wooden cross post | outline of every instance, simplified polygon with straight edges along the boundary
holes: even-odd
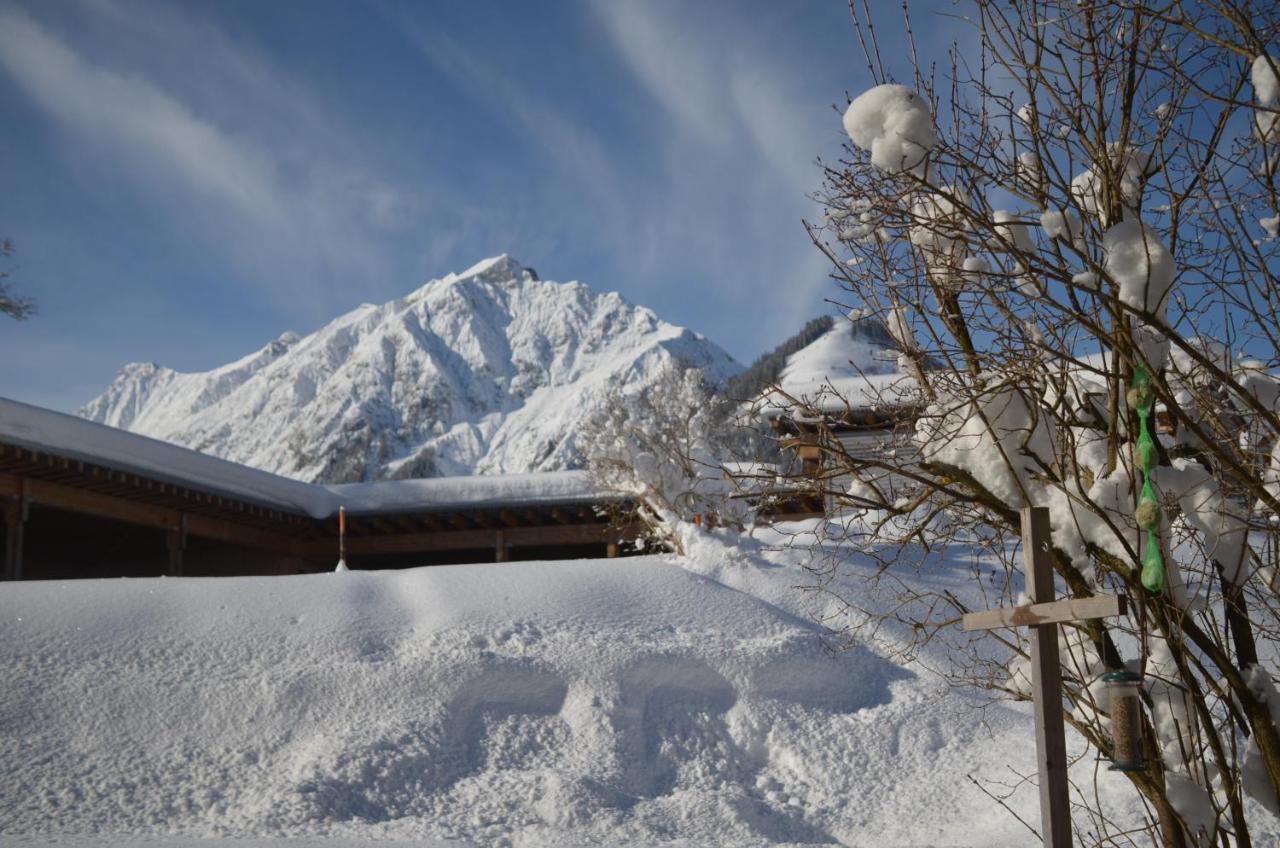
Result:
[[[1027,626],[1032,628],[1031,650],[1032,684],[1035,717],[1043,844],[1049,848],[1069,848],[1072,844],[1062,692],[1062,680],[1057,627],[1059,623],[1124,615],[1126,608],[1125,597],[1109,595],[1055,601],[1053,570],[1048,551],[1051,534],[1048,508],[1034,507],[1021,510],[1025,581],[1031,604],[967,614],[963,618],[963,629],[967,631]]]

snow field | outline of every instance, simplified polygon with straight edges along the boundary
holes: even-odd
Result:
[[[1034,769],[1034,740],[1026,710],[999,706],[977,714],[978,701],[858,646],[837,655],[826,650],[795,586],[806,578],[790,561],[725,549],[708,536],[680,564],[658,557],[502,566],[484,565],[271,578],[125,580],[14,584],[0,598],[0,662],[7,683],[0,692],[0,843],[33,846],[55,839],[110,845],[227,838],[226,844],[346,845],[393,838],[479,845],[686,844],[1010,845],[1030,835],[971,786],[965,774],[1010,777],[1006,763],[1026,772]],[[1009,802],[1027,819],[1035,816],[1035,789],[1025,787]]]

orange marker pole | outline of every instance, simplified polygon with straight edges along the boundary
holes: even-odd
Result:
[[[345,562],[345,532],[346,528],[345,507],[340,505],[339,516],[339,531],[340,553],[340,562]]]

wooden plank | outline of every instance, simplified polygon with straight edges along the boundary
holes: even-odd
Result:
[[[1070,598],[1042,604],[1029,604],[1008,608],[998,608],[964,615],[962,626],[965,631],[982,630],[1048,624],[1124,615],[1128,609],[1124,596],[1099,595],[1082,598]]]
[[[357,555],[429,552],[429,551],[474,549],[478,550],[493,549],[495,533],[488,530],[472,529],[448,531],[437,533],[411,533],[379,537],[356,537],[347,539],[347,553]]]
[[[4,501],[3,514],[5,526],[5,543],[3,579],[8,580],[20,579],[22,574],[25,525],[25,518],[22,502],[18,499]]]
[[[469,513],[468,517],[480,527],[488,529],[496,529],[501,526],[499,522],[495,521],[494,516],[485,511],[474,510]]]
[[[22,478],[8,474],[0,473],[0,497],[16,500],[21,496],[22,488]]]
[[[181,516],[179,529],[166,530],[166,538],[168,558],[168,575],[176,577],[182,576],[183,570],[183,558],[186,545],[186,533],[187,527],[186,516]]]
[[[308,545],[304,540],[259,528],[202,515],[187,514],[187,534],[226,543],[287,553],[293,555],[301,555],[303,551],[308,549]],[[332,543],[326,543],[330,549]]]
[[[32,503],[54,508],[94,515],[101,517],[165,529],[177,529],[179,524],[179,514],[174,510],[120,497],[37,480],[30,480]]]
[[[497,531],[476,529],[433,533],[419,533],[394,536],[348,538],[348,551],[354,554],[413,553],[441,550],[491,549],[496,546]],[[539,527],[511,528],[501,531],[507,546],[596,544],[636,537],[639,527],[612,528],[606,524],[583,524],[579,525],[551,525]]]
[[[1057,624],[1032,627],[1031,640],[1032,685],[1035,711],[1037,751],[1040,780],[1040,801],[1044,844],[1050,848],[1070,848],[1072,841],[1060,663]],[[1055,599],[1054,575],[1048,549],[1051,534],[1049,509],[1041,507],[1031,507],[1021,510],[1021,519],[1027,592],[1034,604],[1050,604]]]
[[[459,513],[449,513],[443,516],[446,522],[455,527],[459,531],[466,532],[475,529],[475,525]]]
[[[27,485],[30,503],[135,524],[167,530],[182,530],[183,514],[178,510],[59,484],[0,475],[0,492]],[[292,553],[300,545],[290,537],[258,528],[201,515],[188,514],[186,520],[187,533],[224,542]]]

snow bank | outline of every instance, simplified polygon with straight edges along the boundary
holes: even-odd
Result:
[[[83,844],[198,844],[198,838],[243,837],[253,846],[288,837],[342,845],[385,839],[439,840],[482,845],[651,844],[748,845],[789,843],[1010,845],[1023,841],[1022,825],[997,810],[964,776],[994,779],[1035,766],[1029,710],[995,705],[975,720],[978,701],[856,646],[837,655],[827,652],[812,621],[831,609],[794,588],[806,578],[788,555],[732,550],[701,533],[685,565],[659,558],[341,573],[278,578],[112,580],[15,584],[0,596],[0,776],[7,788],[0,806],[0,843],[31,846],[42,839]],[[1035,816],[1035,789],[1025,789],[1008,802],[1027,819]]]
[[[887,83],[868,90],[854,100],[844,114],[843,125],[853,143],[870,154],[872,163],[879,169],[893,173],[916,170],[922,166],[929,151],[938,141],[929,105],[917,94],[904,86]]]

